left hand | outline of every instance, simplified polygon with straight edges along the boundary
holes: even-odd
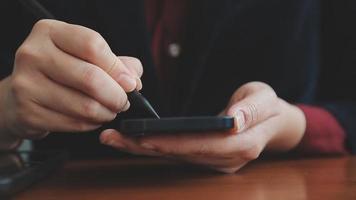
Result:
[[[100,136],[101,142],[112,147],[135,154],[172,157],[189,162],[206,166],[227,173],[234,173],[250,161],[256,159],[264,149],[271,151],[288,151],[297,145],[301,139],[304,133],[306,124],[304,115],[301,110],[279,98],[277,96],[272,88],[266,84],[259,82],[250,82],[239,88],[233,95],[227,107],[222,111],[221,115],[235,116],[235,129],[227,132],[217,132],[185,134],[176,134],[147,136],[138,138],[127,137],[113,129],[109,129],[102,132]]]

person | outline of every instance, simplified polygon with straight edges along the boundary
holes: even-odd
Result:
[[[356,152],[356,95],[353,89],[355,82],[353,68],[355,64],[356,30],[352,24],[355,14],[353,1],[324,1],[312,0],[290,1],[277,0],[237,1],[224,0],[184,1],[159,0],[155,1],[40,1],[58,20],[39,20],[17,1],[6,1],[3,5],[1,14],[1,74],[3,78],[0,84],[0,145],[2,149],[15,149],[24,138],[41,139],[35,142],[35,148],[65,147],[74,152],[78,151],[96,153],[104,147],[98,144],[98,132],[89,133],[116,118],[120,119],[130,112],[130,103],[127,99],[126,93],[136,89],[141,91],[164,116],[226,115],[235,117],[236,127],[233,131],[195,134],[161,135],[131,139],[114,129],[101,130],[100,143],[135,154],[170,157],[229,173],[235,172],[263,152],[270,153],[307,155],[324,154],[347,154]],[[78,135],[72,132],[86,132]]]

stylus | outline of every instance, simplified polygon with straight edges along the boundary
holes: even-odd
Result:
[[[30,11],[34,15],[40,19],[55,19],[54,15],[50,12],[41,4],[36,0],[20,0],[20,3]],[[153,108],[146,98],[140,93],[136,90],[133,91],[128,93],[127,94],[129,100],[133,105],[141,107],[143,109],[154,118],[160,118],[156,111]]]
[[[136,90],[133,91],[128,93],[127,92],[128,99],[131,104],[135,106],[141,107],[143,109],[154,118],[160,118],[156,111],[154,109],[149,102],[141,93]]]

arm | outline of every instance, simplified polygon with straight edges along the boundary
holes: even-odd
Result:
[[[297,105],[303,112],[306,118],[307,124],[305,133],[301,141],[298,145],[294,151],[295,153],[305,155],[335,154],[348,154],[345,143],[346,134],[344,129],[333,115],[328,111],[324,108],[315,106],[301,105]]]
[[[347,0],[342,2],[336,1],[322,1],[323,13],[321,36],[322,47],[321,52],[321,69],[316,100],[312,105],[323,109],[328,113],[334,117],[338,124],[343,130],[345,134],[345,138],[344,145],[347,151],[354,154],[356,153],[356,94],[355,89],[356,81],[355,77],[356,57],[356,28],[352,25],[356,16],[356,2],[351,0]]]

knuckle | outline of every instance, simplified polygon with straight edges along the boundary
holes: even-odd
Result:
[[[21,95],[24,94],[25,90],[26,92],[27,90],[28,85],[26,79],[18,75],[14,75],[11,80],[11,92],[15,99],[20,99]]]
[[[42,19],[38,21],[34,24],[33,29],[49,29],[51,26],[54,20],[46,19]]]
[[[246,91],[246,93],[251,93],[259,91],[263,91],[270,94],[271,95],[275,95],[276,97],[276,93],[275,93],[273,88],[269,85],[263,82],[255,81],[247,83],[240,87],[240,89]]]
[[[99,85],[98,85],[100,81],[100,77],[98,69],[95,68],[97,67],[86,67],[83,73],[82,84],[84,88],[83,89],[87,92],[92,93],[96,93]]]
[[[53,22],[56,20],[46,19],[42,19],[38,21],[34,24],[36,25],[33,25],[32,32],[39,32],[46,33],[50,33],[50,32],[52,28]]]
[[[252,81],[254,82],[251,82],[248,84],[250,88],[251,87],[257,90],[271,88],[269,85],[263,82],[257,81]]]
[[[42,50],[40,53],[40,48],[37,48],[38,44],[31,42],[33,40],[29,39],[27,39],[32,37],[30,36],[29,36],[21,46],[18,48],[15,54],[15,61],[19,62],[24,61],[24,62],[37,60],[38,59],[42,56],[44,52]],[[43,19],[36,22],[34,26],[30,35],[34,34],[39,33],[44,33],[48,32],[49,33],[52,28],[52,23],[53,25],[54,20]]]
[[[268,85],[262,89],[264,93],[265,96],[269,99],[274,100],[272,99],[277,99],[278,97],[276,93],[272,87]]]
[[[84,48],[85,54],[90,58],[95,60],[100,53],[104,51],[103,50],[107,48],[108,46],[106,42],[102,36],[99,33],[92,30],[88,32],[86,36],[86,42]]]
[[[99,112],[99,107],[100,107],[99,103],[94,100],[88,100],[84,102],[82,106],[83,106],[83,113],[84,117],[91,118],[89,119],[96,120],[98,118]]]
[[[33,46],[27,43],[24,43],[18,48],[15,54],[15,65],[18,66],[25,66],[32,62],[33,62],[39,58],[40,56],[40,55],[33,47]]]

